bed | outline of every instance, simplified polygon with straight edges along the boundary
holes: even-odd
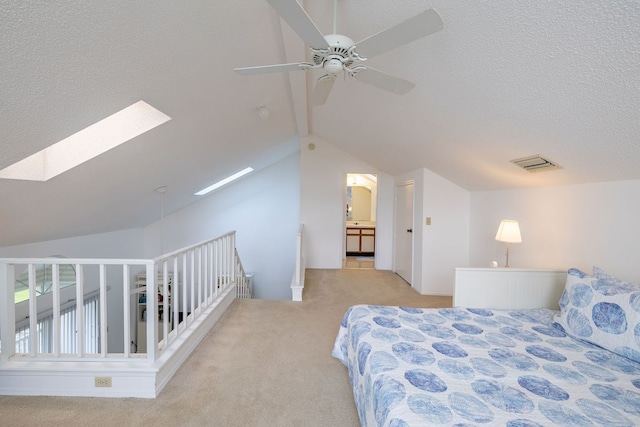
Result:
[[[565,289],[559,303],[561,309],[495,310],[461,307],[429,309],[394,306],[357,305],[348,309],[340,326],[332,354],[347,367],[360,420],[363,426],[407,426],[442,425],[462,427],[475,425],[532,426],[560,425],[565,426],[640,426],[640,286],[618,280],[595,267],[592,275],[573,268],[568,271]]]

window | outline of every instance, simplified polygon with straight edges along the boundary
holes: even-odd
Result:
[[[99,295],[95,295],[84,301],[84,353],[100,353],[99,300]],[[78,353],[78,340],[76,327],[77,309],[73,306],[61,311],[61,340],[60,353]],[[53,353],[53,314],[37,320],[37,339],[38,353]],[[16,330],[16,353],[30,353],[30,328],[28,325]]]
[[[53,281],[53,266],[50,264],[41,264],[35,266],[35,277],[36,295],[39,296],[51,292]],[[17,279],[15,285],[15,304],[29,299],[29,278],[28,271],[24,271]],[[59,276],[60,288],[75,285],[76,281],[76,274],[74,266],[70,264],[59,264]]]

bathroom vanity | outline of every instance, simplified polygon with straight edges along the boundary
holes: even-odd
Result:
[[[375,251],[375,225],[360,224],[354,223],[351,224],[347,223],[346,228],[346,256],[361,255],[374,255]]]

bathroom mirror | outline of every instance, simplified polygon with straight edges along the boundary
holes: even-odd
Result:
[[[375,221],[376,193],[377,184],[375,175],[363,174],[347,174],[346,201],[346,221],[358,221],[371,222]]]

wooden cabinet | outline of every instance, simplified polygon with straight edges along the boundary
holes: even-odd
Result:
[[[375,252],[375,227],[369,227],[347,226],[346,231],[346,255],[373,255]]]
[[[540,308],[558,309],[558,302],[563,292],[566,280],[567,270],[535,269],[494,268],[456,268],[453,301],[453,305],[474,308],[503,309],[517,309]]]

